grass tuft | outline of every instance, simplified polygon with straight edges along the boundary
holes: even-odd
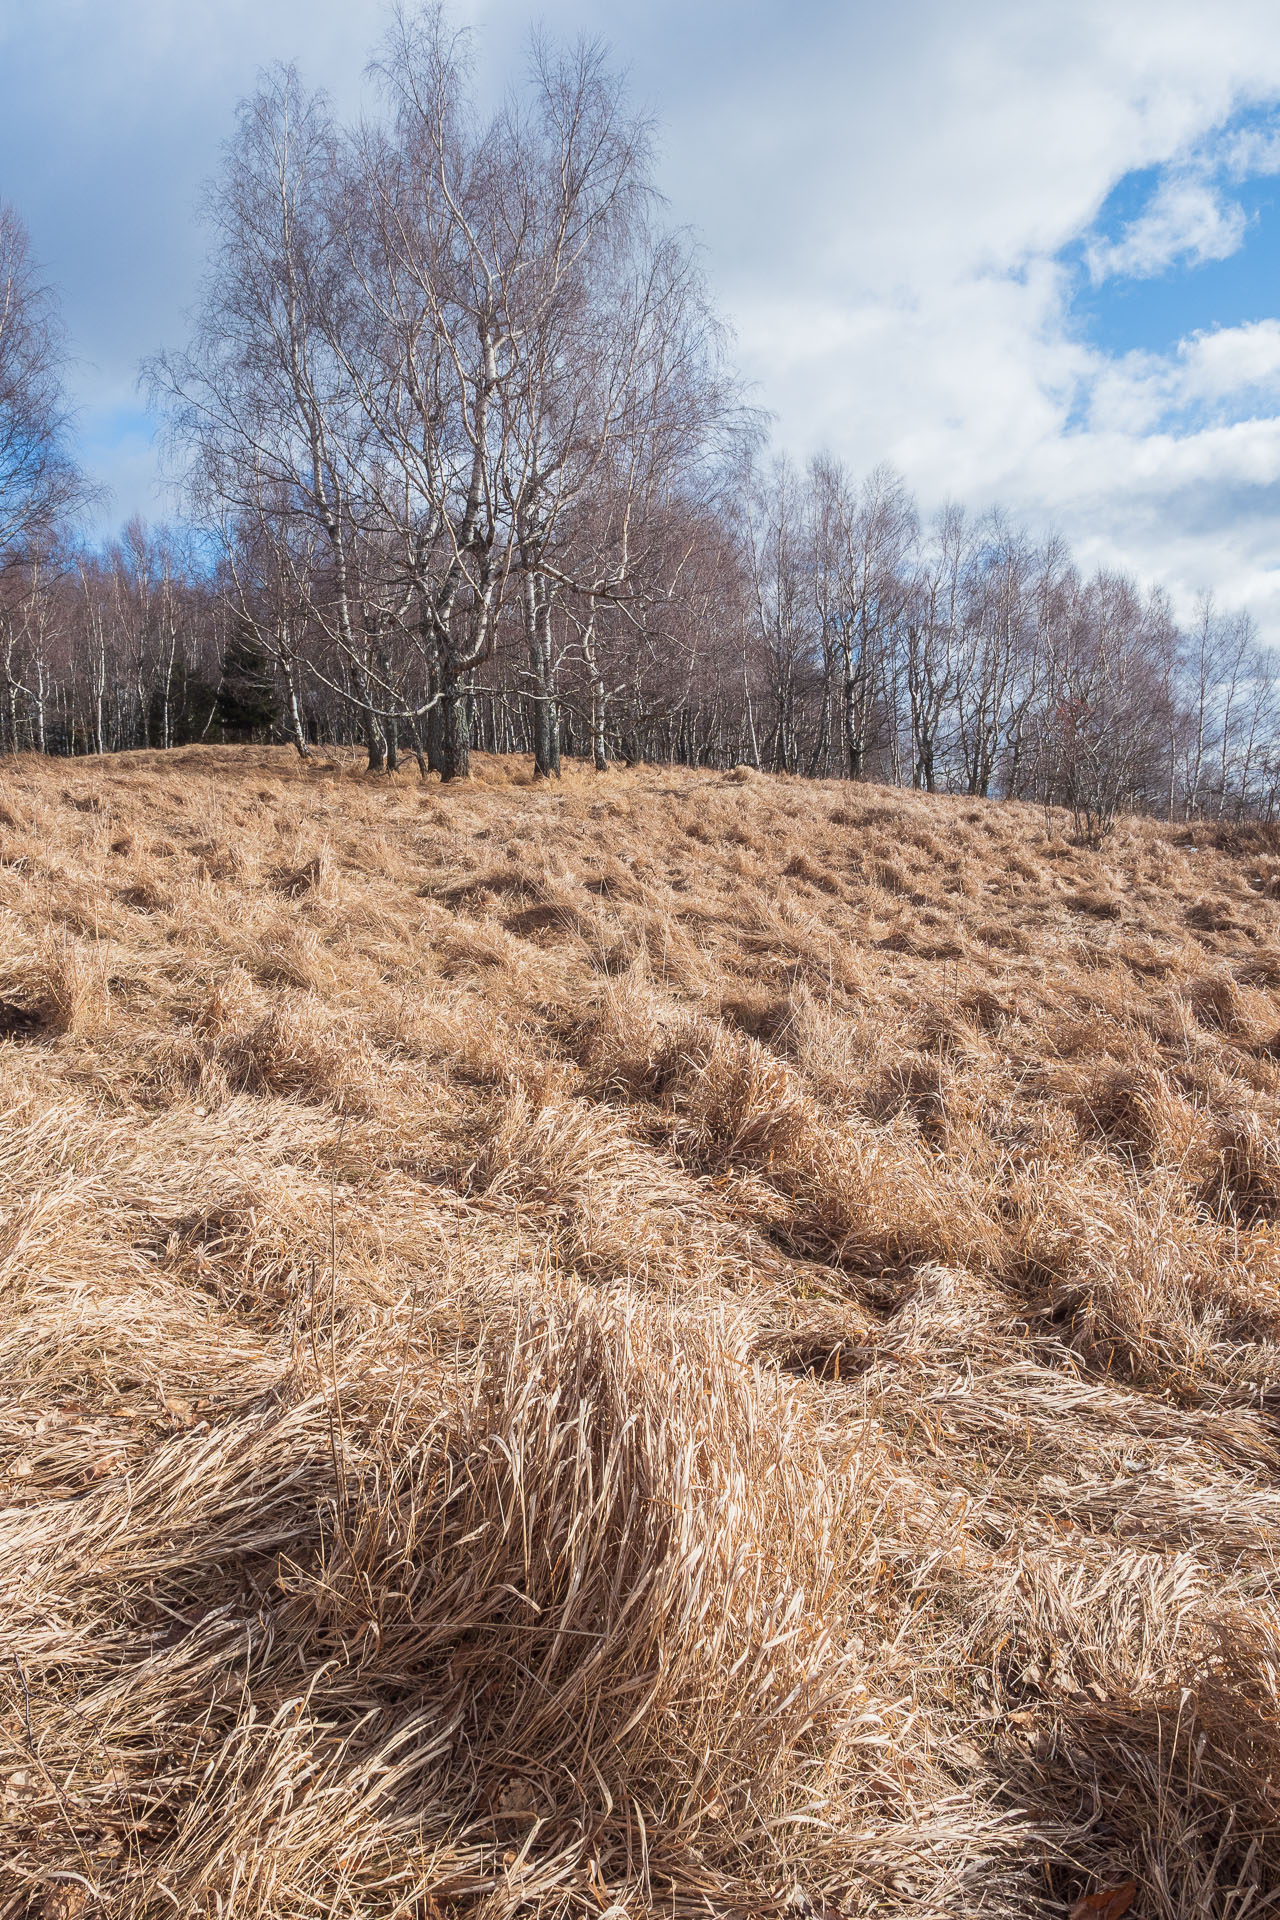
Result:
[[[437,789],[267,749],[197,749],[95,762],[8,762],[0,797],[0,1920],[197,1920],[791,1917],[1060,1915],[1134,1882],[1132,1912],[1162,1920],[1241,1920],[1268,1911],[1280,1873],[1276,1401],[1280,1390],[1280,911],[1274,831],[1123,821],[1093,850],[1040,810],[752,773],[638,769],[535,783],[521,760],[481,760],[466,787]]]

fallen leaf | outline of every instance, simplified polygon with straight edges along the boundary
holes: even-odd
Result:
[[[1137,1884],[1132,1880],[1112,1888],[1101,1889],[1076,1901],[1070,1909],[1068,1920],[1119,1920],[1130,1908],[1137,1893]]]
[[[497,1811],[504,1816],[536,1818],[538,1814],[537,1802],[529,1784],[518,1776],[508,1776],[502,1784],[498,1795]]]
[[[75,1882],[54,1887],[45,1895],[40,1908],[41,1920],[77,1920],[87,1906],[89,1897],[86,1888]]]

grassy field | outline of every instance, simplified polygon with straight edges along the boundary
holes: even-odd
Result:
[[[1124,821],[1099,853],[1034,809],[733,773],[645,770],[534,787],[519,763],[487,762],[465,787],[380,782],[269,750],[208,750],[0,767],[0,1918],[590,1914],[599,1916],[1096,1915],[1243,1920],[1280,1911],[1280,834]]]

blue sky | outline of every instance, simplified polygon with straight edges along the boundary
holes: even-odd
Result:
[[[1158,271],[1112,273],[1096,283],[1088,271],[1089,242],[1082,239],[1064,251],[1064,258],[1079,268],[1080,278],[1071,305],[1084,338],[1110,355],[1136,351],[1171,352],[1192,333],[1262,320],[1275,314],[1280,303],[1280,286],[1277,282],[1280,183],[1272,176],[1247,182],[1231,196],[1245,218],[1244,232],[1226,256],[1204,260],[1175,260]],[[1094,231],[1113,244],[1161,191],[1161,169],[1144,167],[1123,178],[1110,195]]]
[[[1166,163],[1135,168],[1117,179],[1089,228],[1063,250],[1063,258],[1075,271],[1070,296],[1071,311],[1084,339],[1109,354],[1176,351],[1179,342],[1195,335],[1273,318],[1280,305],[1280,214],[1280,115],[1273,106],[1254,106],[1237,114]]]
[[[557,33],[603,33],[661,123],[662,181],[674,218],[702,234],[708,275],[737,332],[737,355],[782,443],[801,457],[824,446],[861,470],[885,458],[900,465],[927,505],[1001,502],[1039,527],[1059,526],[1085,557],[1165,582],[1181,606],[1206,585],[1280,638],[1280,11],[1266,0],[1104,0],[792,0],[655,0],[627,9],[593,0],[464,0],[487,86],[515,69],[533,15]],[[350,113],[366,99],[363,67],[384,15],[375,0],[0,0],[0,194],[17,205],[62,296],[75,352],[84,459],[114,493],[108,519],[166,510],[152,435],[134,386],[139,358],[182,337],[199,276],[203,240],[194,209],[240,97],[267,60],[292,57]]]

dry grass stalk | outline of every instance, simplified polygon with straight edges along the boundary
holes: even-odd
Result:
[[[268,751],[200,751],[61,766],[11,762],[0,778],[0,1673],[0,1916],[242,1916],[568,1913],[1062,1915],[1077,1900],[1136,1882],[1133,1911],[1167,1920],[1262,1915],[1280,1883],[1276,1392],[1280,1387],[1280,934],[1273,845],[1122,821],[1101,852],[1074,845],[1038,812],[801,781],[644,770],[536,788],[519,762],[484,762],[466,790],[382,782]]]

